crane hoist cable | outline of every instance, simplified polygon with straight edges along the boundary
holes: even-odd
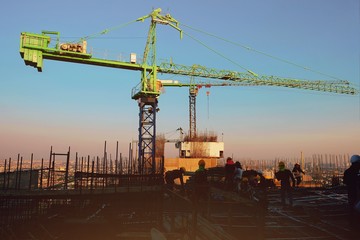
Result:
[[[213,52],[225,59],[237,66],[245,70],[249,73],[256,77],[258,75],[252,71],[242,66],[236,62],[222,54],[218,51],[210,47],[201,41],[197,39],[189,34],[185,32],[182,33],[184,34],[200,44],[208,49]]]
[[[274,56],[270,54],[255,49],[244,45],[224,38],[204,31],[184,24],[181,24],[181,25],[190,29],[204,34],[218,39],[234,45],[237,46],[241,47],[247,50],[255,52],[282,62],[301,68],[305,70],[325,76],[332,78],[332,79],[341,80],[340,78],[324,73],[296,63],[290,61],[279,57]]]
[[[83,37],[81,37],[78,41],[74,40],[75,41],[71,41],[68,43],[76,43],[86,41],[89,39],[93,39],[101,35],[104,35],[111,31],[125,27],[129,25],[138,21],[139,20],[133,20],[126,23],[110,28],[109,28],[97,33]],[[59,36],[57,32],[57,37],[56,41],[58,42],[59,40]]]
[[[210,103],[209,99],[210,91],[208,91],[206,92],[207,98],[207,114],[208,120],[210,118],[210,114],[209,109],[210,111]]]
[[[80,40],[86,40],[97,37],[101,35],[104,35],[111,31],[113,31],[127,26],[133,23],[137,22],[137,20],[134,20],[117,26],[111,27],[113,28],[104,29],[103,31],[86,36],[81,38]]]

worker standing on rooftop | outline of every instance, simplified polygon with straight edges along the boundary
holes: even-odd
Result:
[[[350,218],[349,218],[351,226],[358,230],[359,230],[358,227],[360,227],[360,156],[358,155],[354,155],[350,158],[351,166],[347,169],[346,169],[344,173],[343,180],[344,184],[346,184],[348,193],[348,200],[350,211]]]
[[[292,173],[294,174],[296,181],[296,185],[298,188],[302,180],[302,174],[305,174],[305,172],[301,169],[300,164],[296,163],[295,164],[293,168]]]
[[[291,207],[293,203],[293,195],[292,191],[293,191],[292,187],[294,187],[295,187],[295,179],[291,171],[290,170],[285,168],[285,163],[281,161],[278,165],[279,169],[275,174],[276,179],[280,181],[281,186],[280,190],[281,196],[281,202],[284,206],[286,203],[286,197],[288,198],[289,204]],[[292,181],[292,186],[291,185],[290,181]]]
[[[198,163],[199,168],[195,171],[194,180],[195,187],[194,190],[195,190],[194,194],[195,200],[196,202],[204,200],[202,201],[204,201],[208,199],[209,192],[208,179],[207,180],[208,175],[207,171],[205,168],[205,161],[201,159]]]
[[[234,188],[234,179],[235,169],[235,165],[232,158],[230,157],[228,157],[226,161],[225,168],[225,189],[228,190],[233,190]]]
[[[234,172],[234,176],[235,188],[237,189],[235,189],[237,193],[240,193],[241,187],[241,183],[243,171],[241,163],[238,161],[236,161],[235,166],[236,167]]]

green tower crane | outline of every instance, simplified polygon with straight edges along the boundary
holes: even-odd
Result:
[[[138,86],[132,88],[132,98],[138,101],[139,107],[139,136],[138,147],[139,151],[138,166],[138,172],[141,174],[153,174],[162,170],[156,166],[155,154],[156,132],[156,115],[161,84],[157,78],[157,73],[172,74],[221,80],[228,83],[232,82],[236,83],[249,84],[257,86],[271,86],[293,88],[320,91],[354,95],[358,93],[356,88],[352,87],[348,81],[312,81],[278,77],[272,76],[258,75],[250,71],[246,72],[240,72],[214,69],[199,65],[188,66],[176,64],[172,62],[164,62],[157,65],[156,60],[156,28],[157,24],[168,25],[180,32],[180,37],[182,37],[182,31],[179,27],[179,22],[168,14],[161,16],[161,9],[156,9],[149,14],[139,18],[135,21],[144,21],[151,18],[144,54],[144,59],[142,63],[120,61],[114,60],[106,60],[93,57],[87,50],[87,43],[84,39],[77,43],[66,43],[60,44],[60,33],[51,31],[44,31],[40,34],[22,32],[20,38],[20,53],[26,65],[36,67],[40,73],[43,67],[43,60],[45,59],[84,64],[130,70],[140,71],[141,75],[141,80]],[[51,36],[56,36],[56,42],[54,47],[50,47]]]

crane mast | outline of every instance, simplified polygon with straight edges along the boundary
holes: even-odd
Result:
[[[190,83],[180,83],[179,81],[175,80],[160,80],[161,86],[164,87],[188,87],[189,89],[189,134],[188,140],[192,141],[196,140],[197,132],[197,126],[196,105],[196,99],[200,88],[204,87],[208,88],[216,86],[224,87],[227,86],[254,86],[254,84],[245,83],[239,82],[215,82],[215,83],[195,81],[193,76],[190,79]]]
[[[196,138],[197,133],[196,118],[196,97],[198,92],[198,88],[195,86],[194,81],[194,77],[191,77],[191,81],[189,89],[189,135],[190,139],[192,139]]]
[[[196,138],[197,134],[196,117],[196,103],[197,89],[195,88],[190,88],[189,95],[189,135],[190,139]]]
[[[42,72],[44,59],[76,63],[137,71],[141,71],[141,80],[139,84],[132,89],[131,97],[138,101],[139,111],[139,147],[138,172],[142,174],[152,174],[159,171],[156,166],[155,156],[156,128],[156,113],[158,110],[158,100],[161,84],[156,77],[158,73],[170,74],[215,79],[223,81],[227,83],[232,82],[252,85],[257,86],[271,86],[292,88],[355,95],[359,92],[347,81],[312,81],[261,75],[257,75],[250,71],[244,73],[226,70],[219,70],[199,65],[186,66],[172,63],[173,62],[164,62],[157,65],[156,60],[156,28],[157,24],[168,25],[180,32],[180,39],[182,36],[182,31],[179,27],[179,22],[170,16],[169,14],[161,15],[161,9],[156,9],[148,15],[139,18],[135,21],[142,21],[151,18],[150,26],[149,30],[142,63],[120,61],[116,60],[106,60],[93,57],[87,50],[87,42],[83,40],[75,44],[60,44],[60,36],[59,32],[49,31],[44,31],[40,34],[22,32],[20,36],[20,55],[24,60],[25,64],[37,68],[38,72]],[[190,86],[190,107],[194,107],[196,99],[196,88]],[[56,39],[55,47],[49,46],[51,37],[55,35]],[[192,133],[196,135],[196,123],[194,120],[191,124]],[[195,113],[190,119],[196,119]]]

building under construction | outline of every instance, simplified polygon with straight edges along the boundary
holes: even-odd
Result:
[[[354,239],[356,232],[349,223],[346,190],[340,181],[335,185],[313,185],[306,181],[294,191],[294,206],[284,206],[280,205],[280,197],[277,185],[271,178],[266,180],[275,183],[260,187],[254,187],[250,193],[238,192],[224,189],[224,166],[211,167],[212,158],[205,159],[210,165],[208,178],[210,185],[210,195],[208,201],[194,202],[192,196],[192,171],[186,171],[188,180],[185,185],[186,193],[176,190],[169,191],[164,184],[164,171],[154,174],[139,174],[128,159],[117,158],[108,160],[106,150],[102,158],[82,158],[77,156],[71,161],[70,148],[67,153],[55,153],[51,148],[49,160],[35,161],[31,155],[31,161],[25,161],[19,155],[17,160],[6,159],[3,163],[3,170],[0,174],[0,211],[0,239],[7,239],[170,239],[349,239]],[[176,161],[184,162],[187,158],[180,158]],[[166,160],[162,164],[162,169],[166,168]]]
[[[106,59],[94,57],[87,42],[92,36],[84,37],[77,43],[60,42],[60,32],[44,31],[40,34],[24,32],[20,36],[20,54],[26,65],[34,67],[41,73],[44,60],[52,60],[127,70],[140,72],[140,83],[132,89],[131,96],[139,104],[139,130],[136,153],[131,150],[127,159],[122,157],[116,152],[116,160],[109,158],[105,150],[103,157],[71,157],[70,149],[65,153],[57,153],[50,150],[50,158],[46,160],[24,160],[20,155],[15,161],[11,158],[4,160],[3,169],[0,175],[0,239],[191,239],[217,239],[221,240],[232,239],[354,239],[353,230],[347,221],[348,217],[346,194],[341,182],[330,187],[325,186],[322,181],[312,187],[303,186],[294,192],[295,205],[291,207],[280,206],[279,194],[276,183],[269,179],[269,184],[260,188],[256,187],[245,193],[238,193],[231,190],[224,191],[224,166],[217,161],[224,158],[224,144],[210,137],[196,134],[196,120],[195,101],[198,88],[205,85],[213,85],[215,79],[220,86],[236,83],[242,86],[270,86],[354,95],[359,92],[347,81],[312,81],[261,75],[248,70],[244,72],[229,70],[219,70],[196,64],[189,66],[168,62],[156,63],[156,24],[168,25],[183,35],[183,31],[179,26],[179,22],[169,14],[161,15],[161,9],[155,9],[149,14],[139,18],[132,22],[143,22],[149,18],[150,26],[142,60],[137,59],[135,54],[131,54],[130,61]],[[163,153],[165,140],[156,139],[156,118],[158,109],[158,99],[164,87],[182,87],[189,87],[190,131],[189,138],[178,141],[180,159],[164,160]],[[197,167],[197,162],[201,157],[206,163],[210,192],[209,198],[200,202],[194,200],[192,177]],[[169,190],[164,186],[164,172],[181,166],[186,168],[187,181],[185,185],[185,191]],[[190,83],[168,82],[158,79],[158,73],[191,77]],[[194,77],[208,79],[206,84],[194,81]],[[321,179],[325,173],[319,169],[317,178]],[[100,33],[108,33],[109,29]]]

